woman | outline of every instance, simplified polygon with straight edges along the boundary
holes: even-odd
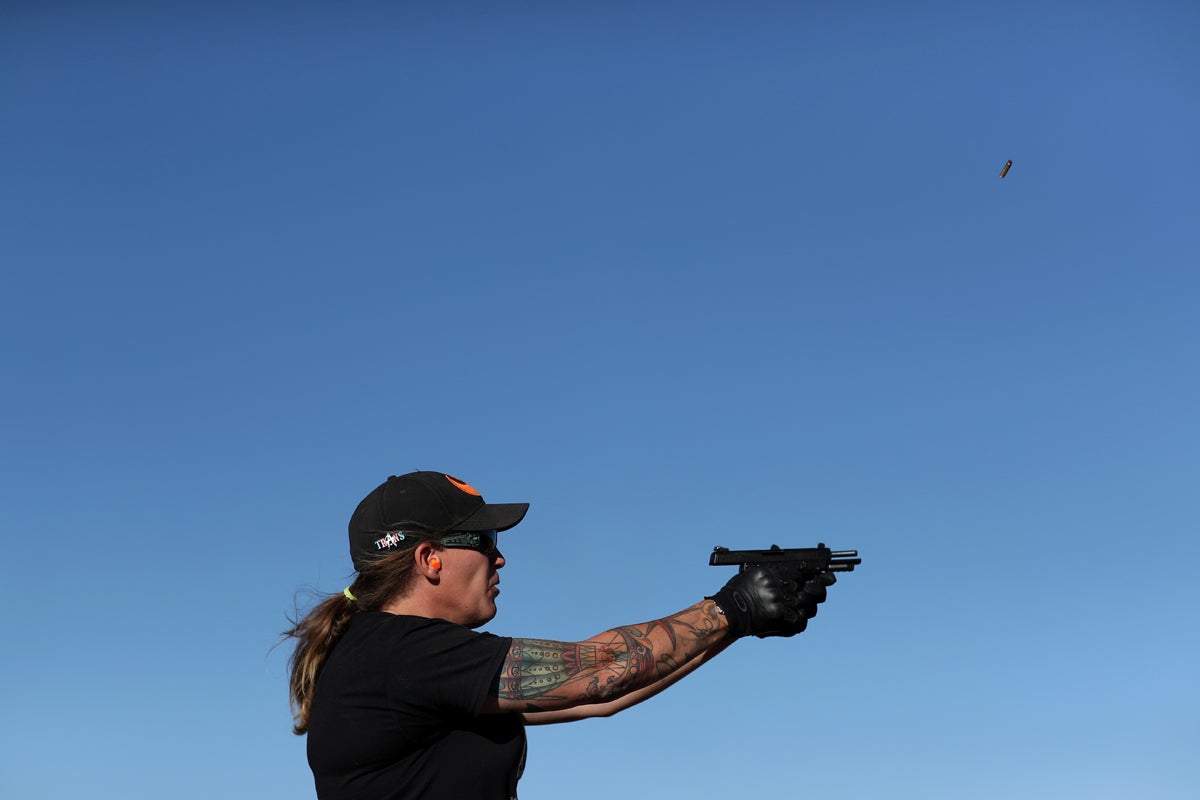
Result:
[[[789,636],[802,631],[825,596],[825,584],[811,583],[801,589],[766,567],[741,572],[713,596],[660,620],[614,628],[578,643],[503,637],[472,631],[495,617],[500,570],[506,563],[497,546],[497,533],[516,526],[525,515],[529,504],[488,504],[470,484],[442,472],[418,472],[391,477],[359,503],[349,525],[351,557],[358,575],[346,590],[325,600],[286,633],[297,641],[291,660],[290,692],[297,734],[308,734],[308,756],[320,800],[413,798],[459,800],[514,799],[525,756],[524,726],[611,715],[665,689],[743,635]]]

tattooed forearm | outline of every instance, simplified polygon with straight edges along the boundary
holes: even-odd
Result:
[[[600,703],[637,689],[673,672],[724,635],[723,623],[711,602],[705,602],[672,616],[639,625],[619,627],[578,643],[533,639],[514,639],[500,677],[499,697],[503,700],[527,701],[527,711],[580,703]]]

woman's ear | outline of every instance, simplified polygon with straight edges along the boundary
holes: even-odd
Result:
[[[442,568],[442,563],[432,543],[428,542],[420,542],[414,549],[414,565],[418,572],[429,579],[437,579]]]

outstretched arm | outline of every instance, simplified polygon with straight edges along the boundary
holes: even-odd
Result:
[[[728,622],[713,600],[707,599],[676,614],[651,622],[615,628],[577,643],[515,638],[501,671],[497,691],[485,704],[485,713],[521,713],[532,717],[542,712],[560,712],[584,706],[583,713],[548,716],[537,722],[555,722],[611,713],[634,704],[666,688],[705,660],[697,658],[718,644],[731,641]],[[589,713],[585,707],[611,703],[615,706]]]
[[[520,713],[532,722],[556,722],[614,713],[662,691],[742,635],[790,636],[802,631],[822,598],[810,597],[795,584],[764,565],[760,565],[738,572],[718,593],[672,616],[637,625],[617,627],[578,643],[515,638],[502,667],[497,687],[484,704],[484,713]],[[602,706],[588,713],[588,706]]]
[[[526,725],[538,725],[576,721],[588,718],[608,717],[642,702],[656,695],[683,678],[727,648],[735,640],[730,638],[719,642],[701,653],[676,670],[641,688],[633,691],[615,700],[555,711],[526,712],[521,715]]]

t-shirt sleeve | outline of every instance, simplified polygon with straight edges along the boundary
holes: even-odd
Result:
[[[497,685],[504,659],[511,646],[511,639],[474,631],[459,625],[441,620],[422,620],[391,646],[388,682],[389,703],[399,710],[436,715],[449,713],[471,717],[478,716],[488,695]]]

